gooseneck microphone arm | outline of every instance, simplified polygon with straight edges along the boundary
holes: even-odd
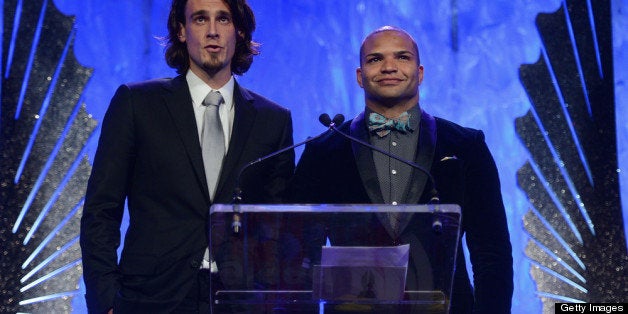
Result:
[[[430,192],[430,204],[438,204],[440,201],[438,193],[436,187],[435,181],[431,173],[422,167],[413,162],[404,159],[400,157],[380,149],[374,146],[359,139],[349,135],[339,130],[336,126],[342,123],[345,119],[342,114],[337,114],[332,121],[327,114],[323,114],[319,119],[321,123],[330,129],[348,139],[387,156],[408,165],[413,168],[418,170],[426,174],[431,184],[432,188]]]
[[[251,161],[241,167],[238,174],[232,200],[232,204],[237,205],[242,202],[242,190],[240,184],[243,173],[250,167],[256,164],[281,154],[319,138],[326,134],[331,130],[331,126],[335,126],[334,122],[329,117],[326,113],[319,116],[319,121],[325,125],[324,121],[329,120],[326,125],[329,129],[316,136],[308,138],[303,141],[281,149]],[[234,215],[232,225],[233,233],[238,233],[241,226],[241,219],[236,206],[234,209]]]
[[[314,137],[310,137],[303,141],[276,151],[272,153],[253,160],[241,167],[237,177],[236,178],[236,185],[233,196],[232,203],[237,204],[242,201],[242,191],[240,185],[240,181],[243,173],[250,167],[258,163],[266,160],[293,149],[305,144],[311,141],[315,140],[328,133],[330,129]],[[319,117],[319,121],[324,118],[324,114]],[[329,122],[326,126],[330,127]],[[330,117],[327,115],[328,119]]]

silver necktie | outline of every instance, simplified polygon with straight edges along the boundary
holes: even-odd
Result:
[[[223,159],[225,155],[225,146],[223,130],[219,115],[219,106],[223,101],[222,95],[217,91],[211,91],[205,98],[202,103],[205,107],[204,118],[201,139],[202,154],[210,198],[213,200],[215,195]]]

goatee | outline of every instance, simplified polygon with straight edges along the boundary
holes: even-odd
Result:
[[[218,57],[214,56],[210,56],[209,60],[203,63],[203,69],[208,75],[213,76],[220,71],[225,68],[225,63],[221,62]]]

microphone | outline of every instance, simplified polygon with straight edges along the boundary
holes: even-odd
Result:
[[[440,200],[434,179],[430,172],[413,162],[404,159],[398,156],[380,149],[370,144],[343,132],[338,129],[335,125],[341,124],[345,119],[342,114],[337,114],[332,121],[327,114],[324,114],[319,117],[319,121],[324,125],[335,132],[352,141],[362,145],[372,150],[376,151],[405,164],[426,174],[431,184],[432,188],[430,192],[430,199],[429,204],[439,204]],[[432,224],[432,228],[436,233],[440,233],[442,231],[443,225],[436,212],[435,218]]]
[[[236,179],[236,185],[233,196],[232,202],[235,206],[232,224],[233,233],[239,233],[241,226],[241,218],[238,210],[238,206],[242,201],[242,190],[240,186],[240,181],[243,174],[248,168],[256,164],[276,156],[305,144],[309,142],[317,139],[328,133],[331,130],[329,129],[324,132],[314,137],[310,137],[303,141],[281,149],[251,161],[240,168],[240,170]],[[339,123],[334,123],[327,114],[321,114],[319,117],[319,121],[324,124],[323,120],[328,124],[324,125],[328,127],[334,126]],[[341,120],[345,120],[343,116]],[[338,122],[342,124],[342,121]]]
[[[345,117],[341,114],[339,114],[335,115],[333,121],[327,113],[324,113],[319,116],[319,121],[325,126],[329,128],[331,128],[333,124],[334,127],[339,125],[343,123],[345,119]]]

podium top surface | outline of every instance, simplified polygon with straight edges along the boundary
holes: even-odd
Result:
[[[461,213],[460,206],[455,204],[405,204],[399,205],[377,204],[213,204],[210,209],[210,214],[215,213],[229,213],[236,212],[240,213],[247,212],[281,212],[285,213],[290,212],[299,212],[303,213],[308,212],[341,213],[396,212],[421,213]]]

